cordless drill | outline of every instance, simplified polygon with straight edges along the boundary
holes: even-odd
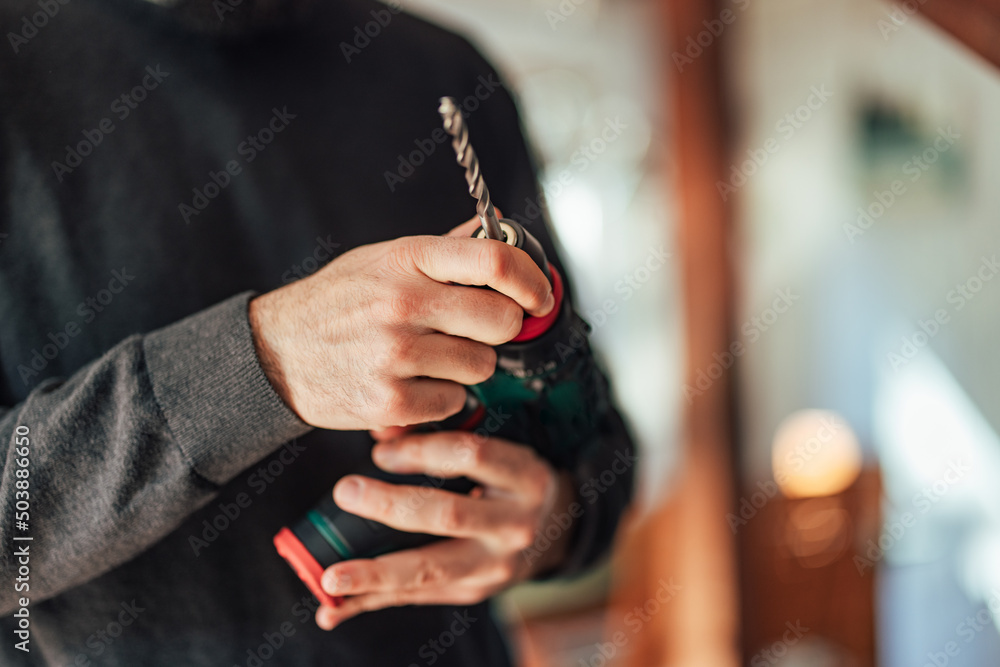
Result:
[[[570,468],[594,446],[599,419],[608,409],[607,386],[593,359],[588,341],[589,327],[574,311],[558,270],[549,263],[541,244],[514,220],[498,219],[469,140],[467,127],[453,99],[445,97],[439,108],[445,129],[452,137],[458,163],[464,166],[470,194],[477,199],[477,209],[482,225],[472,236],[499,240],[526,252],[550,281],[556,304],[548,315],[541,317],[524,316],[521,331],[511,341],[496,347],[497,363],[494,375],[486,382],[467,388],[467,402],[460,412],[443,421],[416,427],[417,431],[465,430],[486,437],[500,437],[532,446],[556,468]],[[329,492],[313,508],[274,537],[275,547],[319,601],[330,606],[338,606],[340,599],[328,595],[319,584],[324,570],[337,562],[416,547],[442,538],[438,536],[400,531],[339,509]],[[399,484],[439,488],[458,493],[469,493],[477,484],[467,478],[439,478],[422,475],[394,475],[372,466],[358,473]]]

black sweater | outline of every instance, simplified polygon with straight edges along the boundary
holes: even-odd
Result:
[[[507,665],[506,647],[486,604],[469,607],[405,607],[362,615],[327,634],[312,623],[313,599],[272,548],[271,537],[369,456],[370,441],[365,434],[314,430],[302,423],[273,392],[254,354],[246,312],[249,296],[303,277],[348,248],[405,235],[443,232],[475,213],[459,166],[438,132],[437,98],[449,94],[463,101],[494,199],[508,216],[521,218],[556,257],[545,223],[537,217],[535,177],[511,97],[476,51],[457,36],[384,6],[355,0],[311,2],[287,22],[228,31],[196,30],[147,3],[118,0],[3,0],[0,21],[7,43],[0,50],[0,612],[0,663],[15,665],[225,666],[234,665]],[[631,468],[604,491],[587,493],[566,574],[590,564],[604,552],[631,490]],[[621,420],[607,414],[598,456],[575,472],[581,486],[631,447]],[[28,528],[16,524],[18,472],[29,458]],[[22,596],[29,599],[30,653],[15,649]],[[19,559],[28,561],[29,575],[19,583]],[[202,17],[202,26],[217,20],[213,10]],[[224,13],[220,26],[240,25]]]

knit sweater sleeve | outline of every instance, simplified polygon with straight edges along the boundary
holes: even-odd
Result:
[[[26,597],[31,605],[97,576],[125,562],[171,532],[188,515],[211,499],[221,486],[251,464],[311,429],[287,408],[268,383],[255,354],[247,314],[248,292],[151,333],[129,337],[71,376],[44,381],[19,404],[0,408],[0,439],[3,465],[0,475],[0,535],[5,544],[18,546],[0,550],[0,581],[15,582],[27,551],[30,573],[21,586],[5,585],[0,592],[0,616],[13,612]]]

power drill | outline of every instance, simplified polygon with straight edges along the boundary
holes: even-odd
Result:
[[[548,261],[541,244],[516,221],[498,218],[469,139],[466,124],[453,98],[444,97],[439,108],[445,129],[451,136],[458,163],[464,166],[470,194],[477,199],[477,209],[482,225],[472,236],[499,240],[527,252],[550,281],[557,305],[544,318],[525,315],[520,333],[509,342],[496,347],[497,363],[495,374],[486,382],[467,388],[466,406],[458,413],[441,422],[420,425],[415,431],[465,430],[486,437],[501,437],[531,446],[556,468],[571,468],[595,446],[598,423],[608,409],[608,388],[594,361],[588,341],[590,328],[573,310],[560,273]],[[277,550],[321,603],[336,607],[341,600],[326,593],[319,582],[325,569],[342,560],[365,558],[430,543],[442,537],[401,531],[341,510],[328,492],[313,508],[274,537]],[[467,478],[438,478],[422,475],[394,475],[372,466],[358,473],[399,484],[439,488],[458,493],[468,493],[478,485]]]

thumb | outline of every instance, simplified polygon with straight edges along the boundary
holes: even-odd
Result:
[[[469,237],[481,224],[481,222],[478,215],[455,227],[444,235],[448,237]],[[498,218],[502,218],[502,214],[499,208],[495,207]]]

